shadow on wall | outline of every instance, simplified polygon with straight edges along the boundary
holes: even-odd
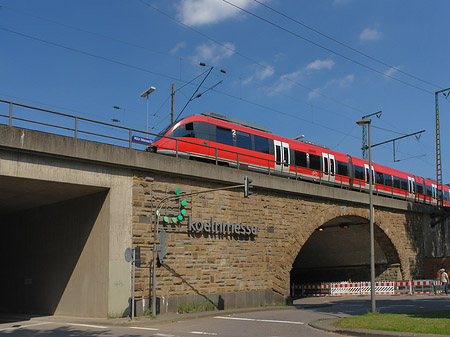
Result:
[[[84,249],[104,202],[108,192],[105,191],[45,206],[10,214],[3,218],[4,224],[0,241],[0,253],[2,257],[0,264],[1,269],[8,277],[0,277],[0,283],[1,295],[0,312],[28,314],[54,314],[67,288],[70,279]]]

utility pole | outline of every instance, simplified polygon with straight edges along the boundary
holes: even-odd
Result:
[[[172,84],[172,88],[171,101],[171,125],[174,121],[174,98],[175,94],[174,87],[176,85]]]
[[[445,94],[446,91],[450,91],[450,88],[448,88],[435,92],[435,112],[436,134],[436,173],[437,193],[436,197],[437,201],[437,207],[442,209],[443,203],[443,187],[442,168],[441,156],[440,133],[439,109],[438,95],[442,92],[444,96],[448,96],[449,93]]]
[[[362,148],[361,146],[362,152],[362,158],[366,160],[368,159],[368,147],[367,130],[367,126],[366,124],[362,124]],[[362,117],[362,119],[367,119],[370,117],[375,115],[378,118],[380,118],[382,114],[382,111],[378,111],[378,112],[367,115]]]

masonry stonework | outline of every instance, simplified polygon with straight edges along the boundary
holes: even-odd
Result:
[[[156,293],[161,305],[160,312],[177,311],[181,302],[206,301],[218,306],[218,301],[224,301],[224,307],[267,304],[283,301],[290,294],[290,271],[297,256],[305,243],[317,228],[338,217],[354,217],[368,220],[369,214],[367,207],[332,201],[314,199],[297,195],[266,191],[260,191],[249,198],[243,198],[242,187],[231,190],[215,191],[188,197],[187,210],[195,221],[209,221],[212,217],[215,221],[258,226],[258,235],[235,235],[188,232],[187,217],[175,224],[164,225],[160,221],[160,229],[164,228],[167,233],[168,250],[164,265],[156,269]],[[161,195],[174,195],[175,188],[179,188],[184,192],[193,192],[222,187],[216,184],[193,179],[185,179],[155,174],[151,176],[143,172],[134,174],[133,185],[133,246],[140,245],[142,253],[142,267],[136,270],[136,298],[143,300],[144,308],[151,296],[151,264],[153,255],[154,227],[157,202],[161,199]],[[411,276],[421,276],[422,265],[415,263],[423,258],[422,237],[422,218],[418,215],[381,209],[375,209],[376,240],[382,247],[391,266],[379,274],[377,279],[407,279]],[[237,293],[242,300],[236,300]]]

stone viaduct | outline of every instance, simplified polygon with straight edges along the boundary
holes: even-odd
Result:
[[[255,193],[244,199],[242,187],[185,196],[187,214],[175,223],[170,220],[180,210],[178,198],[161,205],[161,216],[169,216],[169,223],[160,221],[159,228],[167,233],[164,244],[168,246],[164,264],[156,269],[156,293],[161,312],[176,311],[187,305],[209,305],[225,308],[278,303],[289,297],[292,283],[369,279],[368,194],[361,192],[208,164],[126,148],[18,128],[0,125],[0,164],[1,268],[4,276],[0,280],[3,298],[0,311],[106,317],[125,316],[130,309],[131,283],[131,264],[124,260],[125,248],[141,246],[141,267],[136,269],[136,285],[137,311],[142,312],[148,307],[151,294],[151,270],[157,205],[165,196],[174,196],[178,187],[182,193],[196,192],[242,184],[245,175],[253,179]],[[394,199],[375,196],[376,279],[394,280],[424,277],[424,257],[438,254],[437,229],[430,227],[432,207]],[[237,233],[192,230],[209,228],[216,223],[238,224],[233,228]],[[189,230],[189,216],[195,227]],[[253,227],[257,232],[249,234]]]

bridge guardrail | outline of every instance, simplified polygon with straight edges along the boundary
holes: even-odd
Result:
[[[0,103],[7,104],[8,113],[4,114],[0,111],[0,124],[5,124],[11,126],[16,126],[30,129],[42,131],[74,138],[81,138],[92,141],[124,147],[131,149],[142,149],[142,145],[134,143],[132,139],[132,135],[139,135],[145,137],[161,137],[162,135],[94,120],[64,113],[40,108],[4,100],[0,99]],[[246,165],[241,165],[240,160],[240,153],[178,139],[169,137],[165,137],[176,140],[176,156],[179,156],[178,145],[179,142],[190,143],[207,148],[211,151],[215,151],[216,157],[215,164],[219,165],[217,158],[218,150],[232,153],[236,158],[233,163],[239,170],[241,166],[245,169]],[[366,183],[365,180],[354,178],[352,186],[343,182],[344,176],[335,174],[334,178],[336,182],[334,186],[344,187],[356,190],[363,191]],[[406,200],[408,196],[406,192],[390,186],[390,191],[386,190],[383,195]],[[280,173],[272,168],[275,161],[271,159],[257,157],[249,155],[243,155],[246,157],[251,157],[262,160],[267,162],[267,171],[269,175]],[[290,167],[295,167],[295,171],[290,171],[286,172],[284,166],[281,167],[281,174],[294,174],[296,179],[303,179],[302,174],[298,171],[305,168],[295,166],[291,163]],[[317,170],[313,170],[318,173],[315,179],[309,177],[305,178],[322,184],[327,183],[327,179],[323,179],[323,171]],[[374,184],[374,193],[379,195],[379,188],[378,184]],[[425,197],[423,201],[417,198],[413,200],[429,204]],[[50,116],[40,115],[42,113],[51,115]],[[35,125],[35,128],[30,128],[29,125]],[[384,189],[389,188],[384,185]]]
[[[320,296],[336,296],[359,295],[370,295],[371,291],[371,282],[328,282],[330,283],[308,284],[291,284],[291,296],[295,298],[298,297],[306,297],[311,296],[315,297]],[[380,295],[392,295],[409,294],[413,295],[418,294],[438,294],[442,293],[442,286],[439,280],[415,280],[413,281],[380,281],[375,283],[375,294]]]

